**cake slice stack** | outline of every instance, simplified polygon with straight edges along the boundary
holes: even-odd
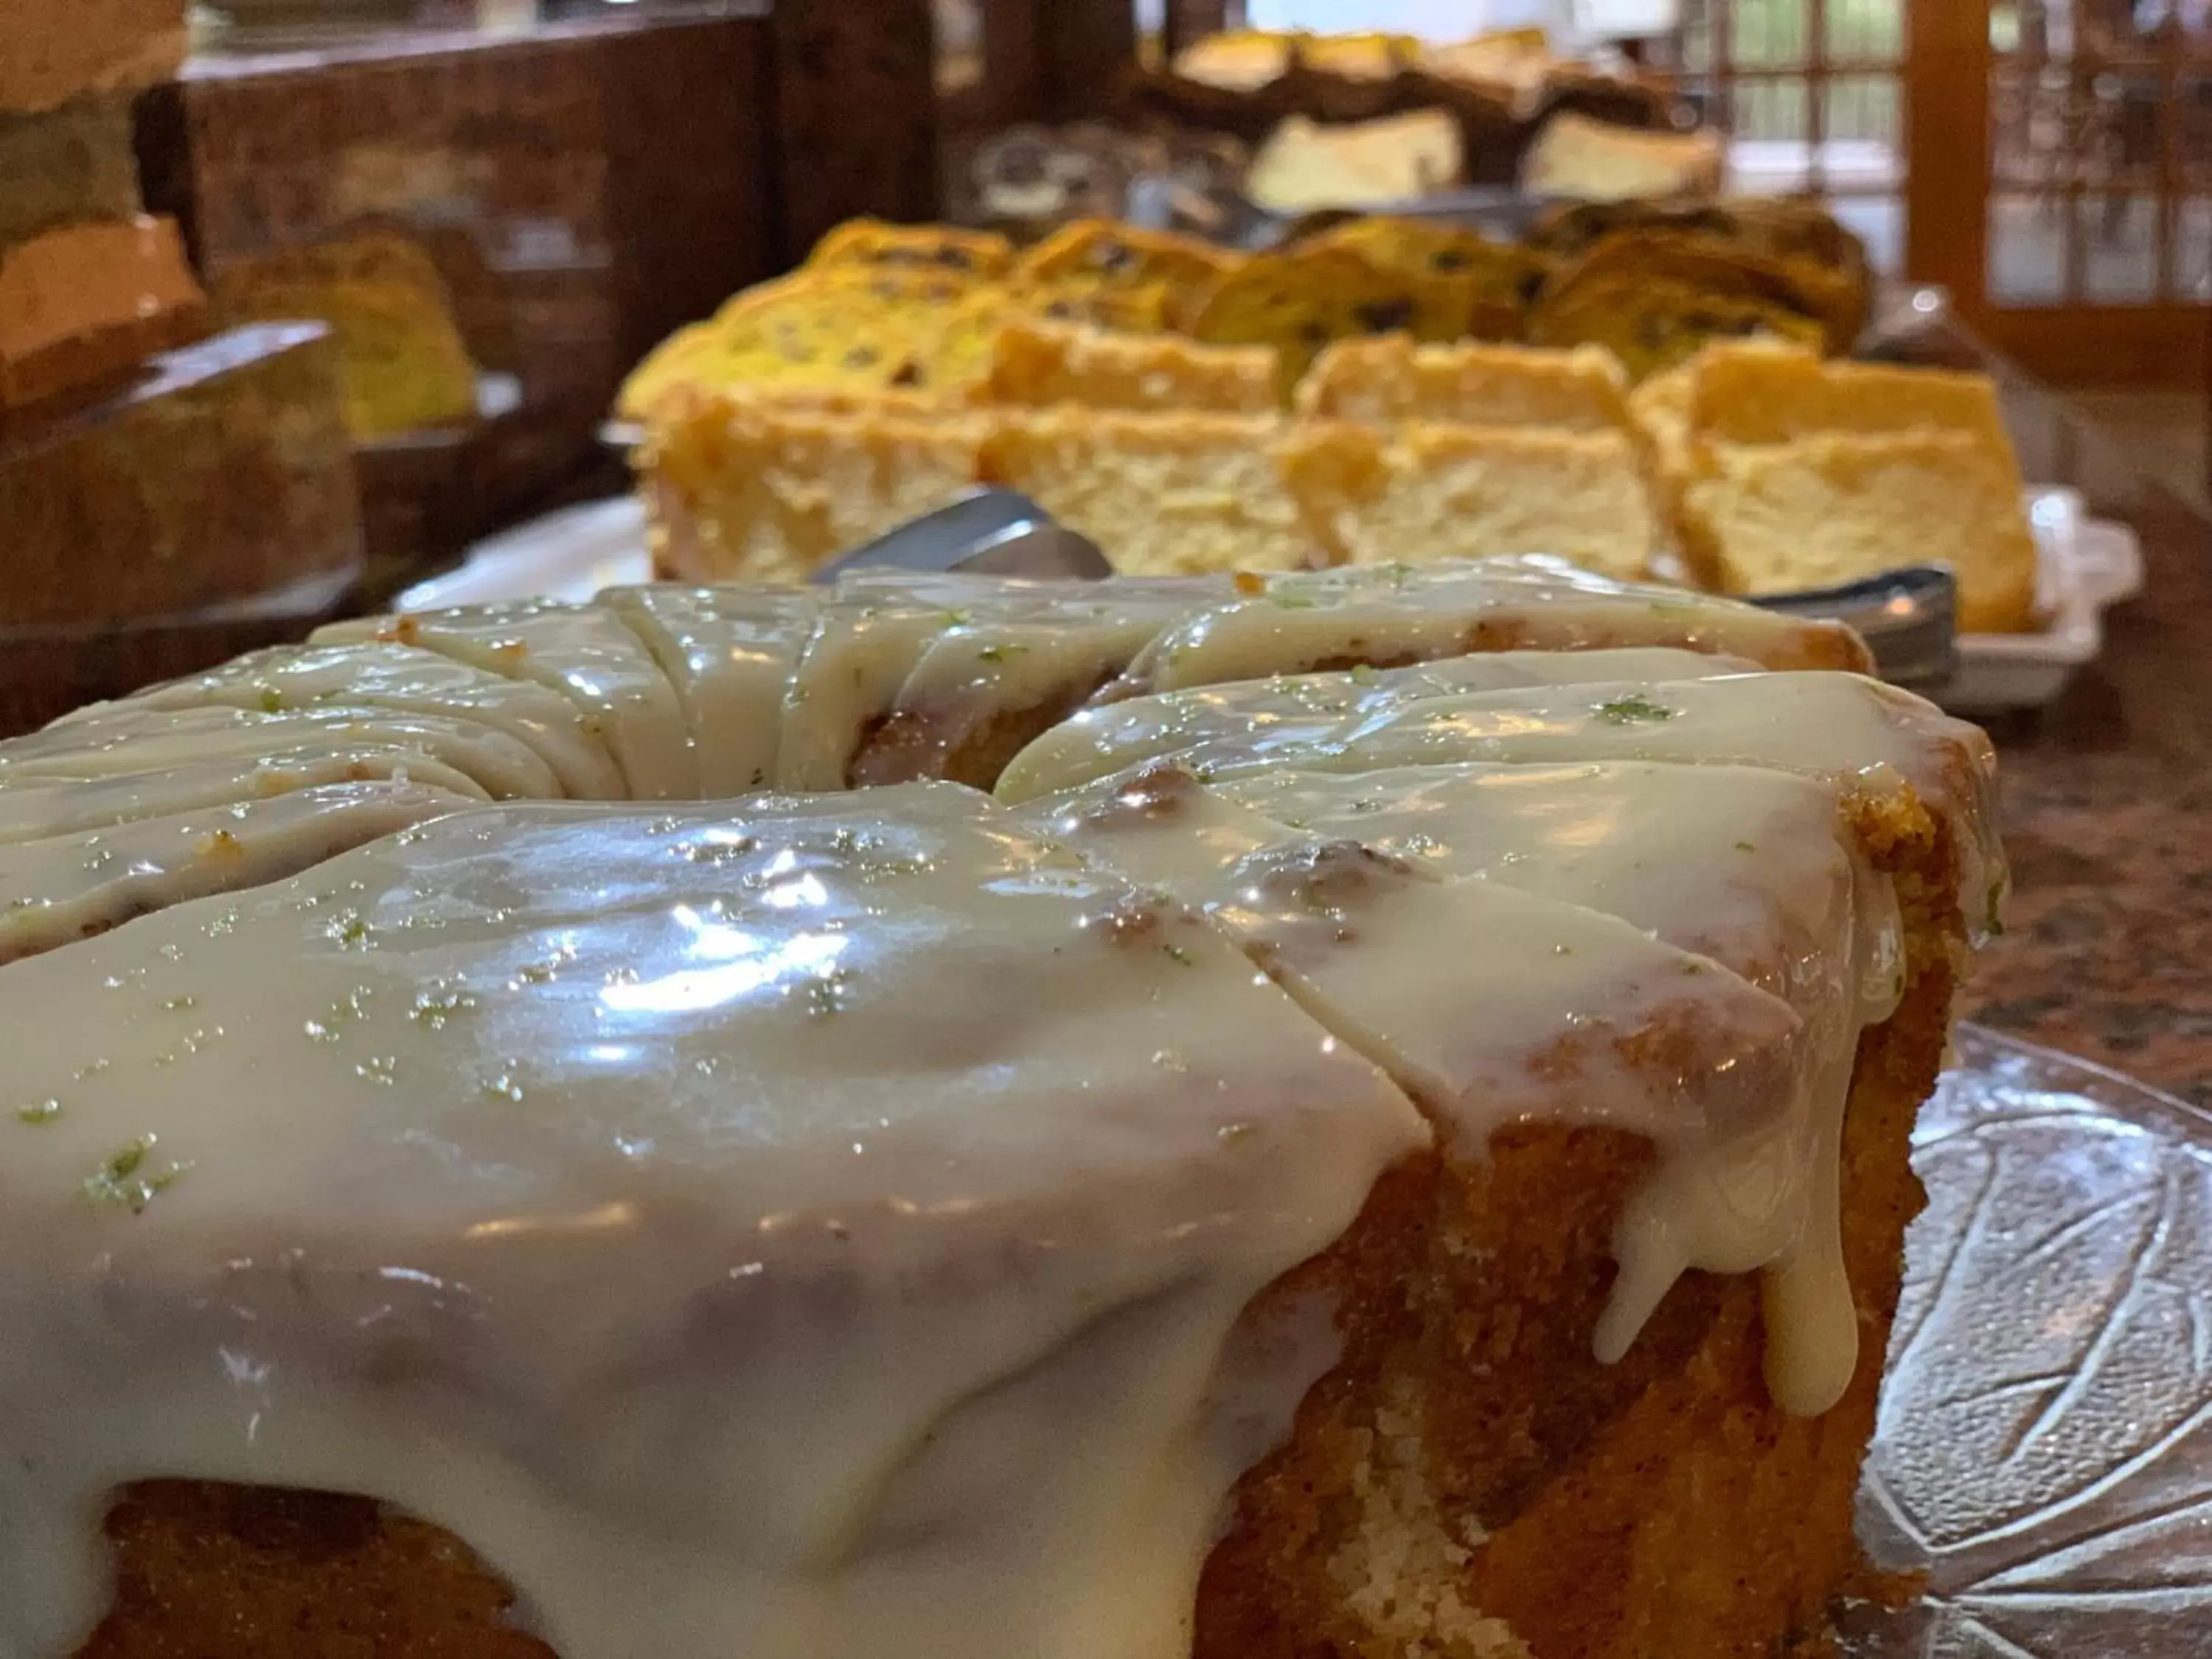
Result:
[[[0,412],[110,380],[154,352],[183,343],[204,326],[204,304],[173,222],[147,217],[141,210],[129,115],[131,96],[173,70],[184,51],[184,8],[174,0],[104,0],[86,7],[10,6],[0,20]]]

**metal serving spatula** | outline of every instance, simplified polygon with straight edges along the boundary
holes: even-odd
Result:
[[[1793,616],[1843,621],[1868,642],[1882,679],[1913,690],[1938,686],[1953,676],[1956,665],[1956,581],[1948,567],[1931,564],[1904,568],[1835,587],[1758,597],[1751,602],[1763,608]]]
[[[817,584],[832,583],[846,573],[865,568],[892,568],[920,573],[957,572],[1044,579],[1098,580],[1114,574],[1111,563],[1095,543],[1057,522],[1032,500],[1013,490],[986,487],[969,493],[817,569],[811,579]]]

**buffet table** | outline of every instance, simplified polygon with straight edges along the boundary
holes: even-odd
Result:
[[[1975,975],[1965,1013],[1978,1022],[2103,1064],[2201,1107],[2212,1108],[2212,519],[2143,474],[2113,441],[2073,414],[2059,397],[1997,363],[2026,477],[2080,489],[2094,514],[2129,523],[2140,535],[2148,571],[2145,592],[2108,614],[2106,651],[2048,708],[1989,722],[2002,757],[2003,828],[2015,882],[2008,927]],[[1978,354],[1972,343],[1954,335],[1950,347],[1967,358]]]

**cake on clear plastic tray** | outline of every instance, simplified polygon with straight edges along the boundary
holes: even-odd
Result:
[[[1061,587],[973,577],[855,576],[835,590],[675,589],[368,620],[79,714],[0,748],[0,979],[15,1102],[0,1193],[0,1656],[169,1654],[744,1655],[1054,1659],[1456,1659],[1823,1651],[1839,1599],[1879,1588],[1852,1525],[1917,1184],[1910,1131],[1942,1062],[1955,990],[2004,888],[1981,734],[1861,675],[1863,647],[1837,626],[1506,562]]]

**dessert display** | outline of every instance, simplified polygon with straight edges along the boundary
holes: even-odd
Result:
[[[17,1098],[0,1168],[0,1650],[13,1659],[173,1652],[835,1655],[851,1659],[994,1651],[1137,1659],[1772,1652],[1821,1643],[1835,1598],[1861,1581],[1852,1509],[1917,1187],[1906,1157],[1973,945],[2003,890],[1981,734],[1860,675],[1863,647],[1835,625],[1511,561],[1070,585],[872,572],[827,588],[647,586],[556,603],[375,618],[73,715],[0,751],[0,956]]]
[[[1864,303],[1864,268],[1823,263],[1805,209],[1751,207],[1553,214],[1527,247],[1446,224],[1358,216],[1312,227],[1285,246],[1256,255],[1103,222],[1079,222],[1023,251],[990,233],[860,222],[830,234],[800,271],[742,294],[647,356],[623,389],[617,411],[647,430],[635,459],[664,574],[690,580],[793,577],[980,483],[1012,484],[1143,574],[1548,551],[1622,577],[1644,574],[1674,536],[1668,514],[1655,511],[1624,396],[1628,380],[1673,366],[1717,337],[1847,338]]]
[[[1821,361],[1814,352],[1755,343],[1717,346],[1636,389],[1632,399],[1683,556],[1701,584],[1723,592],[1754,594],[1832,586],[1910,562],[1916,549],[1937,549],[1958,580],[1960,626],[1969,633],[2018,633],[2036,628],[2037,549],[2023,503],[2023,482],[1990,378],[1948,370]]]
[[[1130,120],[1181,132],[1218,132],[1260,147],[1267,164],[1255,163],[1255,199],[1296,210],[1307,204],[1342,206],[1406,198],[1440,186],[1515,183],[1533,141],[1553,122],[1568,114],[1621,131],[1665,130],[1674,109],[1658,86],[1553,54],[1539,30],[1510,30],[1445,45],[1378,31],[1334,35],[1240,29],[1207,37],[1181,49],[1166,65],[1134,74],[1123,100]]]
[[[641,421],[671,388],[837,387],[973,397],[985,386],[995,331],[1027,319],[1091,323],[1121,334],[1184,334],[1206,343],[1266,344],[1282,355],[1285,398],[1306,364],[1331,341],[1404,332],[1436,343],[1464,339],[1607,344],[1636,378],[1674,364],[1711,339],[1766,332],[1846,349],[1863,325],[1872,288],[1863,250],[1829,216],[1801,204],[1638,204],[1555,211],[1540,221],[1526,246],[1433,221],[1352,216],[1310,225],[1283,247],[1240,253],[1196,238],[1091,220],[1071,223],[1024,251],[993,233],[857,222],[830,234],[797,273],[740,292],[712,319],[682,330],[647,357],[622,389],[617,412]]]
[[[477,417],[477,372],[455,319],[453,301],[434,262],[418,243],[395,230],[377,231],[280,250],[225,265],[212,278],[213,298],[221,314],[234,322],[310,319],[328,324],[337,343],[340,385],[348,429],[356,440],[365,442],[434,427],[466,425]]]

